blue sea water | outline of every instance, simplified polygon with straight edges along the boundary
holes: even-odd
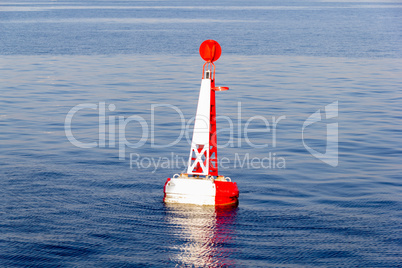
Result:
[[[402,3],[397,1],[207,1],[196,3],[180,1],[1,1],[0,9],[0,267],[375,267],[397,267],[402,265],[402,148]],[[229,91],[217,94],[218,129],[220,173],[237,182],[240,192],[239,205],[236,209],[162,204],[165,179],[184,170],[190,148],[187,136],[191,137],[192,118],[195,114],[203,62],[198,53],[198,47],[204,39],[214,39],[221,43],[223,54],[216,64],[216,85],[231,87]],[[332,134],[327,128],[337,124],[338,154],[326,149]],[[322,154],[331,153],[336,162],[326,163],[312,155],[307,148]],[[322,119],[304,128],[305,121],[319,110]],[[331,104],[338,104],[337,116],[331,117],[326,109]],[[74,138],[90,148],[77,147],[67,132],[69,125]],[[82,107],[74,115],[70,124],[65,120],[74,107]]]

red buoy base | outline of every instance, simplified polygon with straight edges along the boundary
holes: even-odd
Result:
[[[217,206],[236,205],[238,204],[239,191],[236,182],[232,182],[229,178],[225,178],[219,175],[216,179],[212,176],[200,177],[198,176],[194,177],[190,177],[186,174],[177,175],[177,174],[172,178],[168,178],[164,187],[164,203],[196,204],[194,205],[213,205]]]

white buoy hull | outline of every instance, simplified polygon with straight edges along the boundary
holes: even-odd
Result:
[[[180,178],[173,178],[165,185],[165,203],[181,203],[203,205],[214,205],[216,192],[215,185],[212,180],[189,178],[182,179]]]

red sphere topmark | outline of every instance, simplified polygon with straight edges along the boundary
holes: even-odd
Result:
[[[205,40],[201,45],[199,49],[200,54],[203,59],[208,62],[213,62],[219,59],[219,58],[221,54],[221,47],[217,41],[213,40]]]

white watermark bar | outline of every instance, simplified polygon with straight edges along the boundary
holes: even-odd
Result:
[[[286,161],[284,157],[280,157],[275,153],[269,152],[266,157],[251,157],[249,153],[243,154],[235,153],[234,157],[230,158],[226,157],[219,158],[218,167],[222,169],[238,169],[236,168],[245,169],[286,169]],[[172,169],[186,171],[187,165],[187,158],[171,153],[169,157],[165,156],[161,157],[154,157],[142,156],[137,153],[130,153],[130,169],[144,169],[149,170],[153,173],[160,169]]]

